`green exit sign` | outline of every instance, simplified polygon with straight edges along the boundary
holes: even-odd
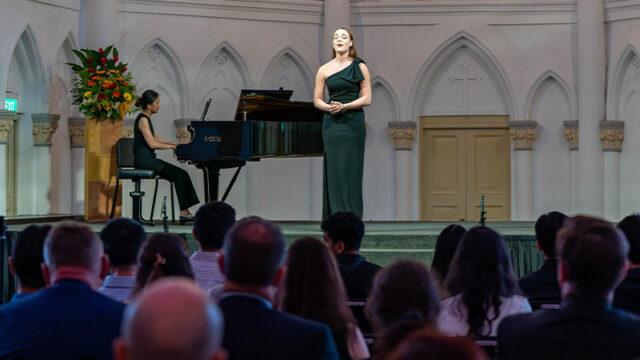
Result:
[[[17,105],[18,103],[17,99],[5,99],[5,110],[12,111],[17,111]]]

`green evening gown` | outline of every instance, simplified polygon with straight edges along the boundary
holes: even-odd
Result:
[[[323,121],[324,161],[323,190],[323,219],[334,213],[341,211],[351,211],[361,218],[363,210],[362,186],[366,129],[364,119],[364,112],[361,108],[336,114],[325,113]],[[365,62],[361,59],[356,57],[353,62],[346,68],[328,77],[325,82],[329,92],[330,101],[337,101],[345,104],[353,101],[360,97],[360,82],[365,79],[358,64]]]

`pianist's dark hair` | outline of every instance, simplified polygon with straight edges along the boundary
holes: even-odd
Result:
[[[157,99],[159,95],[156,91],[150,89],[145,91],[144,91],[142,95],[137,99],[135,105],[143,110],[147,109],[147,105],[152,104]]]
[[[355,45],[355,41],[353,36],[349,29],[345,27],[340,27],[334,31],[334,35],[337,30],[344,30],[349,34],[350,40],[354,42],[353,43],[349,50],[349,56],[351,59],[355,59],[357,57],[357,53]],[[332,46],[331,50],[332,54],[331,58],[334,59],[336,56],[335,48],[334,50]]]

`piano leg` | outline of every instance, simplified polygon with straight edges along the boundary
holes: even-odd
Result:
[[[219,182],[220,166],[215,163],[208,163],[203,166],[203,170],[205,183],[204,185],[205,189],[205,198],[206,202],[214,201],[218,199],[218,186]]]

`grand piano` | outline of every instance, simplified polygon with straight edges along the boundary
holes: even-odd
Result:
[[[322,127],[323,112],[315,108],[312,102],[290,101],[293,91],[280,89],[278,90],[242,90],[238,102],[234,120],[220,121],[205,121],[206,108],[200,121],[192,121],[188,129],[191,135],[191,142],[176,146],[175,155],[179,161],[188,162],[203,170],[206,202],[218,199],[219,174],[221,169],[233,168],[237,169],[224,194],[222,200],[226,199],[242,167],[249,161],[258,161],[262,158],[277,157],[323,156]]]

